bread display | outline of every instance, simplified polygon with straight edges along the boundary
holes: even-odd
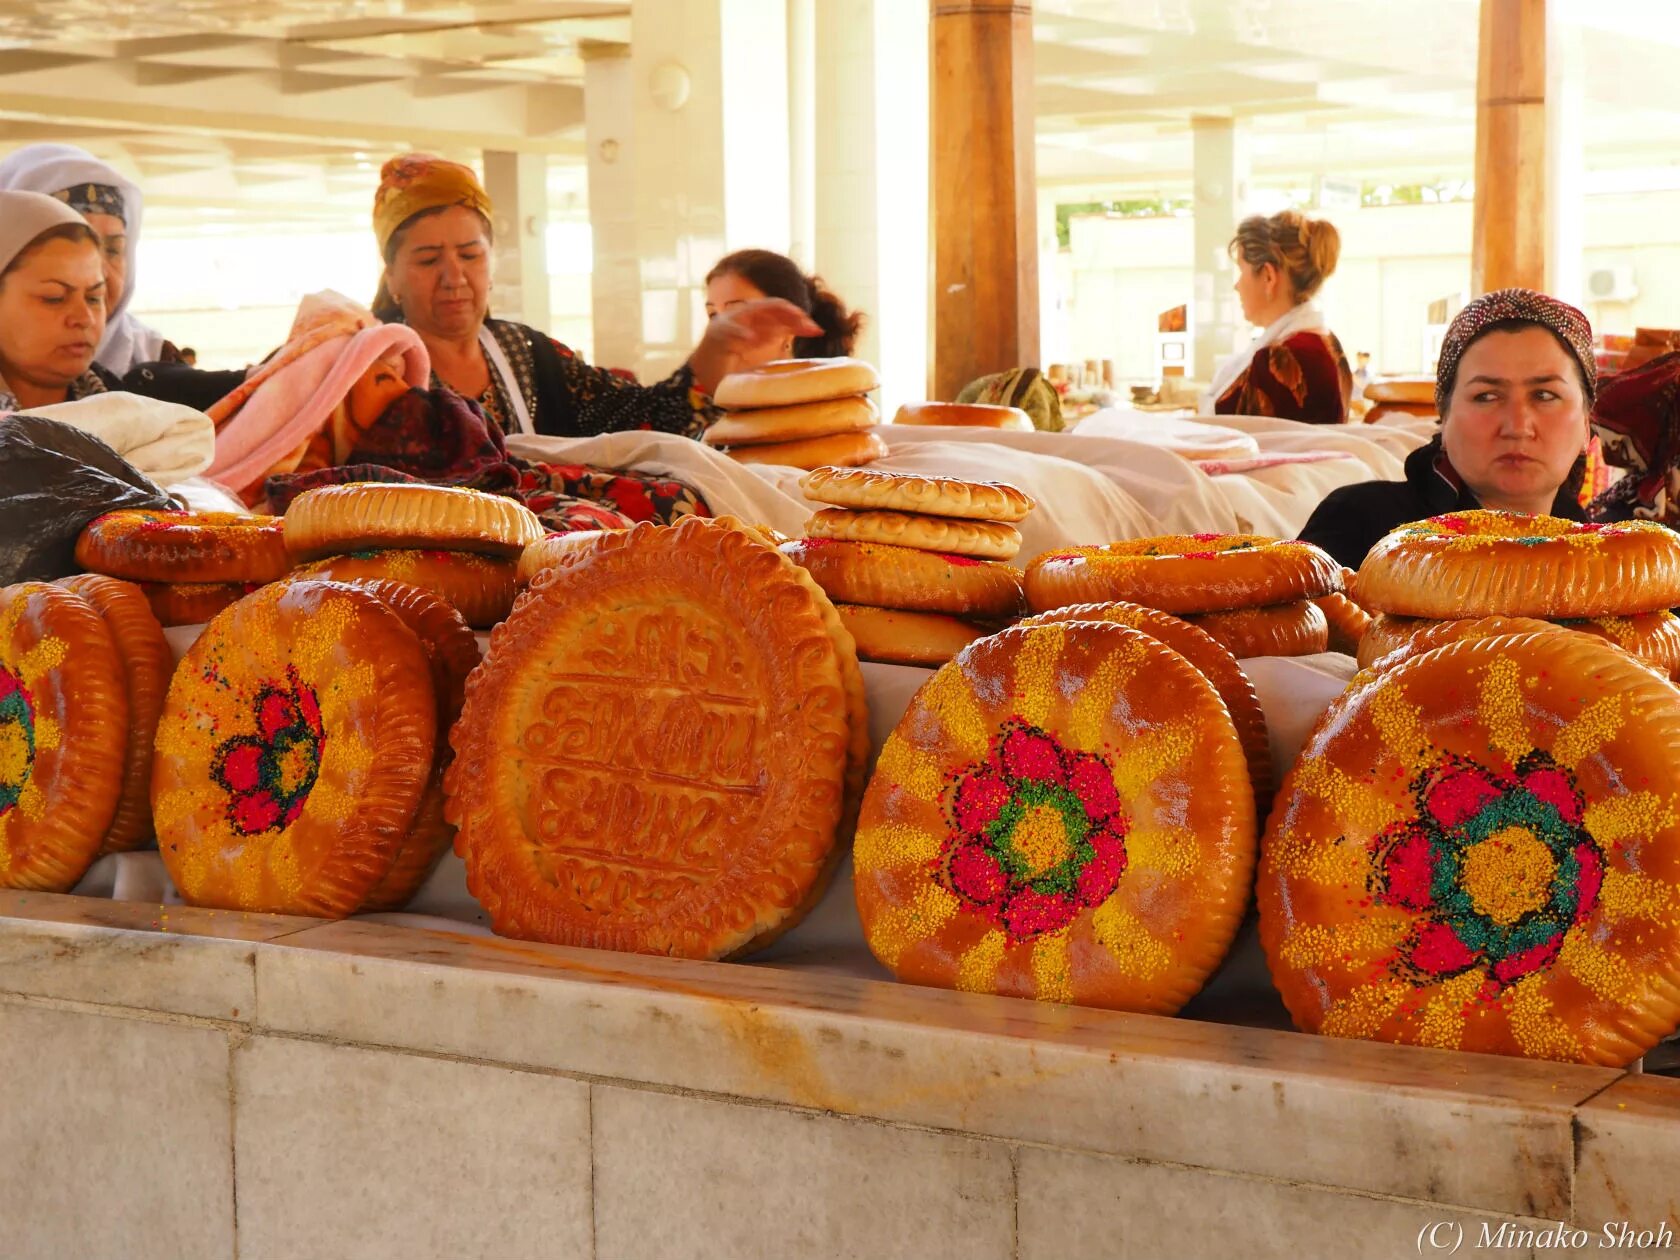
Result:
[[[874,955],[905,982],[1170,1015],[1196,992],[1228,948],[1247,901],[1255,854],[1254,802],[1241,742],[1214,687],[1189,662],[1154,638],[1117,624],[1079,621],[1006,630],[967,647],[922,687],[885,745],[868,788],[854,846],[855,891],[866,938]]]
[[[167,511],[147,509],[126,509],[106,513],[87,523],[77,541],[74,558],[85,570],[135,581],[165,583],[265,583],[279,578],[292,567],[279,518],[238,513]]]
[[[874,367],[855,359],[780,360],[723,378],[714,392],[714,402],[727,413],[707,430],[701,440],[724,451],[739,462],[811,469],[821,466],[858,466],[886,455],[886,443],[870,430],[880,421],[878,411],[867,395],[880,385]]]
[[[306,491],[290,502],[285,518],[285,540],[295,562],[372,549],[464,551],[516,558],[527,544],[545,536],[536,514],[514,499],[457,487],[369,482],[329,486]]]

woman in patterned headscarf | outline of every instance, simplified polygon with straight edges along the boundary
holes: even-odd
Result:
[[[1433,440],[1407,457],[1403,482],[1374,481],[1340,488],[1325,498],[1304,527],[1300,538],[1318,544],[1348,567],[1357,568],[1370,548],[1391,529],[1410,521],[1457,510],[1490,508],[1584,519],[1579,495],[1597,380],[1590,325],[1580,310],[1541,293],[1508,288],[1478,297],[1461,310],[1446,333],[1437,367],[1436,402],[1442,425]]]
[[[138,188],[107,164],[76,146],[44,143],[24,146],[0,161],[0,189],[37,192],[53,196],[81,214],[99,236],[106,283],[109,314],[95,361],[113,376],[122,377],[136,365],[173,357],[173,350],[162,336],[127,312],[135,289],[135,256],[141,228],[142,198]]]
[[[502,432],[579,436],[626,429],[655,429],[696,437],[711,419],[709,394],[723,375],[738,368],[764,344],[822,331],[800,309],[775,298],[744,304],[710,321],[690,360],[664,381],[648,387],[585,363],[537,329],[488,317],[491,284],[492,208],[489,198],[470,168],[429,155],[409,153],[386,162],[374,203],[374,227],[385,265],[373,312],[383,320],[405,322],[420,335],[430,353],[434,382],[478,403]]]

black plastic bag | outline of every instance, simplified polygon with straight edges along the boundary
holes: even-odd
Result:
[[[99,438],[81,429],[43,417],[19,414],[0,417],[0,586],[24,580],[52,580],[81,571],[74,558],[74,546],[85,524],[104,512],[126,508],[166,509],[175,506],[170,497]]]

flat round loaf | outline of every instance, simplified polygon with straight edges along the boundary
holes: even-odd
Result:
[[[507,616],[516,593],[517,560],[465,551],[394,549],[364,551],[328,557],[299,566],[297,574],[329,580],[357,581],[388,580],[424,588],[447,600],[471,627],[489,628]]]
[[[944,554],[1007,561],[1019,553],[1021,537],[1015,526],[988,521],[947,518],[892,511],[856,511],[840,508],[826,508],[815,512],[805,525],[806,537],[898,546]]]
[[[159,848],[173,882],[190,904],[237,910],[341,917],[354,912],[387,875],[414,820],[435,755],[437,705],[425,651],[399,615],[374,595],[353,585],[310,579],[267,586],[219,614],[186,652],[173,678],[157,735],[151,798]]]
[[[870,463],[889,454],[887,444],[874,432],[855,432],[822,437],[759,445],[731,447],[727,454],[742,464],[763,464],[810,469],[826,465],[857,466]]]
[[[1011,484],[1000,482],[977,482],[907,473],[819,466],[802,477],[799,485],[808,499],[843,508],[862,510],[884,510],[1015,524],[1024,519],[1034,506],[1032,498]]]
[[[1680,760],[1680,691],[1622,652],[1585,635],[1550,632],[1452,643],[1387,670],[1362,673],[1324,715],[1283,785],[1262,846],[1258,891],[1261,937],[1276,985],[1299,1028],[1330,1035],[1619,1066],[1629,1063],[1676,1029],[1680,1008],[1680,804],[1672,769]]]
[[[1257,692],[1231,652],[1191,622],[1158,610],[1123,602],[1066,606],[1022,620],[1021,627],[1069,621],[1099,621],[1124,625],[1149,635],[1181,655],[1210,681],[1232,720],[1241,743],[1255,795],[1257,820],[1262,822],[1270,806],[1274,785],[1268,726]]]
[[[883,748],[865,799],[854,849],[855,889],[866,940],[875,956],[905,982],[1164,1014],[1174,1013],[1198,990],[1228,948],[1246,905],[1255,853],[1254,803],[1241,746],[1224,706],[1209,682],[1180,655],[1148,636],[1116,624],[1073,622],[1007,630],[972,644],[922,687]]]
[[[138,582],[139,587],[162,627],[206,624],[228,606],[260,588],[261,583],[170,583]]]
[[[1324,612],[1311,600],[1299,600],[1290,603],[1201,614],[1186,614],[1186,618],[1212,637],[1239,659],[1310,655],[1328,651],[1329,629]]]
[[[832,400],[865,394],[879,387],[879,378],[874,368],[864,361],[848,358],[778,360],[749,371],[728,375],[720,381],[713,394],[713,401],[720,409],[731,410],[769,408]]]
[[[1567,629],[1607,640],[1672,678],[1680,661],[1680,619],[1665,611],[1628,617],[1552,621],[1532,618],[1501,617],[1436,620],[1376,615],[1357,654],[1361,668],[1377,665],[1388,667],[1449,642],[1488,637],[1496,633],[1533,633],[1545,628]]]
[[[1680,535],[1657,523],[1586,524],[1554,517],[1481,510],[1446,514],[1400,527],[1376,543],[1360,568],[1358,586],[1361,601],[1374,610],[1405,616],[1444,619],[1497,615],[1559,618],[1623,616],[1680,606]]]
[[[68,893],[98,856],[116,814],[123,782],[129,726],[127,690],[121,659],[104,620],[86,599],[54,584],[27,581],[0,590],[0,887]]]
[[[293,500],[286,513],[286,544],[296,561],[373,549],[441,549],[476,552],[516,558],[527,544],[543,537],[544,530],[535,514],[514,499],[457,487],[369,482],[322,487],[304,492]]]
[[[1373,619],[1347,595],[1342,593],[1333,593],[1312,601],[1326,619],[1328,634],[1328,651],[1356,657],[1362,639]]]
[[[282,576],[292,567],[280,518],[239,513],[166,511],[147,509],[124,509],[100,515],[84,527],[77,541],[74,558],[85,570],[131,580],[170,583],[266,583]]]
[[[118,807],[100,850],[101,855],[138,849],[152,836],[150,786],[154,736],[174,667],[174,656],[144,593],[135,584],[101,575],[85,574],[61,579],[58,584],[86,599],[103,618],[123,668],[128,706],[126,755]]]
[[[965,618],[994,619],[1014,617],[1025,609],[1021,571],[1005,564],[887,545],[804,538],[783,544],[780,551],[808,572],[827,595],[836,602],[906,610],[945,613]]]
[[[836,609],[842,624],[853,637],[860,659],[874,662],[923,666],[943,665],[970,643],[989,633],[985,628],[945,614],[886,609],[859,605],[839,604]]]
[[[516,572],[516,582],[521,589],[527,586],[539,572],[573,549],[591,547],[614,531],[600,530],[587,530],[551,534],[526,546],[519,559]]]
[[[1433,418],[1437,415],[1434,403],[1385,402],[1374,405],[1366,414],[1364,419],[1366,423],[1377,423],[1390,416],[1400,415],[1424,418]]]
[[[992,428],[1019,431],[1032,431],[1034,427],[1030,416],[1023,410],[1015,407],[985,404],[963,404],[943,402],[923,402],[902,404],[892,421],[896,425],[924,425]]]
[[[444,818],[442,778],[453,754],[446,736],[463,708],[466,680],[481,658],[477,639],[459,611],[448,600],[422,587],[389,580],[358,580],[354,585],[373,594],[400,616],[421,645],[430,668],[439,731],[431,771],[413,821],[388,872],[363,900],[360,912],[400,910],[422,886],[452,842],[454,831]]]
[[[563,555],[536,575],[469,682],[466,707],[452,734],[457,759],[445,775],[446,815],[456,826],[469,887],[501,935],[598,948],[699,958],[729,957],[771,938],[807,909],[840,855],[839,840],[868,751],[860,673],[832,606],[804,572],[734,522],[688,518],[670,528],[643,524]]]
[[[1201,534],[1157,537],[1046,552],[1030,562],[1024,575],[1029,606],[1043,612],[1065,604],[1121,600],[1176,613],[1204,613],[1314,599],[1341,590],[1341,568],[1325,552],[1308,543],[1250,535]]]
[[[1432,377],[1389,378],[1372,380],[1365,386],[1364,397],[1373,402],[1393,404],[1415,404],[1426,405],[1432,414],[1435,407],[1435,395],[1436,379]]]
[[[704,431],[702,439],[708,446],[721,447],[744,446],[821,437],[866,430],[879,423],[879,411],[867,397],[856,396],[826,401],[727,414]]]

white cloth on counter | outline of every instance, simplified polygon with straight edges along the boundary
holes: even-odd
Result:
[[[45,417],[84,430],[99,438],[142,473],[162,486],[197,476],[210,466],[215,452],[215,425],[208,415],[189,407],[124,392],[113,391],[91,395],[79,400],[31,408],[25,414]]]
[[[1239,662],[1253,683],[1266,716],[1275,773],[1280,781],[1328,704],[1343,691],[1356,670],[1353,658],[1332,654],[1292,658],[1261,658]],[[774,965],[794,962],[871,978],[890,978],[867,950],[852,891],[851,861],[847,854],[822,900],[803,921],[750,961]],[[487,916],[467,890],[464,864],[451,851],[404,910],[355,917],[371,921],[476,933],[488,932]],[[144,902],[180,904],[158,852],[109,855],[97,861],[74,891],[78,894]],[[936,671],[917,667],[864,663],[862,669],[869,712],[872,761],[877,755],[917,691]],[[177,656],[194,640],[202,627],[178,627],[165,631]]]

